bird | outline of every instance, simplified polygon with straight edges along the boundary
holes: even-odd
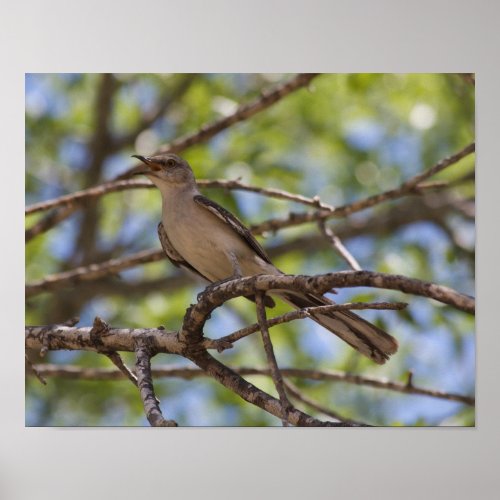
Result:
[[[131,155],[143,163],[133,170],[132,175],[146,175],[160,191],[162,200],[162,216],[158,228],[158,235],[162,246],[169,260],[176,266],[194,273],[213,286],[218,283],[241,277],[260,275],[284,275],[273,263],[264,249],[244,224],[228,210],[201,194],[198,188],[192,168],[184,158],[172,153],[149,156]],[[323,313],[312,313],[310,318],[340,338],[360,353],[378,364],[384,364],[399,348],[395,338],[380,328],[348,310],[337,311]],[[336,304],[331,299],[319,294],[285,290],[271,290],[270,294],[280,298],[296,309]],[[266,294],[265,305],[271,307],[275,304],[273,299]],[[252,301],[256,297],[246,297]]]

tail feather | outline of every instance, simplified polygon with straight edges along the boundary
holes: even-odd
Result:
[[[379,364],[383,364],[388,360],[390,355],[394,354],[398,348],[398,344],[396,339],[378,327],[372,324],[350,311],[336,311],[325,314],[312,314],[312,319],[336,335],[362,354],[368,357]],[[309,307],[336,304],[334,302],[325,297],[312,294],[301,294],[294,292],[284,291],[280,291],[279,296],[289,304],[298,309]]]

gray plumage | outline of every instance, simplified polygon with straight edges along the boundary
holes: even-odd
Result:
[[[159,238],[166,254],[173,264],[192,272],[211,283],[238,277],[260,274],[279,275],[283,273],[273,265],[265,251],[246,227],[231,213],[199,192],[192,170],[186,161],[174,154],[167,154],[149,157],[134,155],[147,166],[136,170],[134,174],[145,174],[158,187],[162,196],[162,220],[158,227]],[[315,321],[339,337],[361,353],[381,365],[397,350],[398,344],[394,338],[381,329],[349,311],[337,311],[326,314],[316,314],[312,316]],[[296,308],[335,304],[330,299],[319,295],[272,289],[271,294],[278,296]],[[274,303],[270,297],[266,297],[266,305],[271,307]]]

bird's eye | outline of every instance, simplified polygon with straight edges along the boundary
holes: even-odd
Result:
[[[173,167],[177,164],[176,163],[174,159],[168,159],[166,163],[167,166],[169,167]]]

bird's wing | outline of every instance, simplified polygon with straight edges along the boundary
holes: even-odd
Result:
[[[263,259],[267,263],[271,264],[270,260],[262,246],[258,242],[247,228],[243,224],[243,223],[227,210],[211,200],[202,195],[196,195],[193,200],[199,205],[205,208],[227,224]]]
[[[209,279],[204,276],[197,270],[186,261],[182,257],[173,246],[170,241],[164,228],[163,224],[160,222],[158,225],[158,235],[162,246],[165,253],[169,259],[176,267],[180,267],[188,270],[196,274],[205,280],[210,281]]]

